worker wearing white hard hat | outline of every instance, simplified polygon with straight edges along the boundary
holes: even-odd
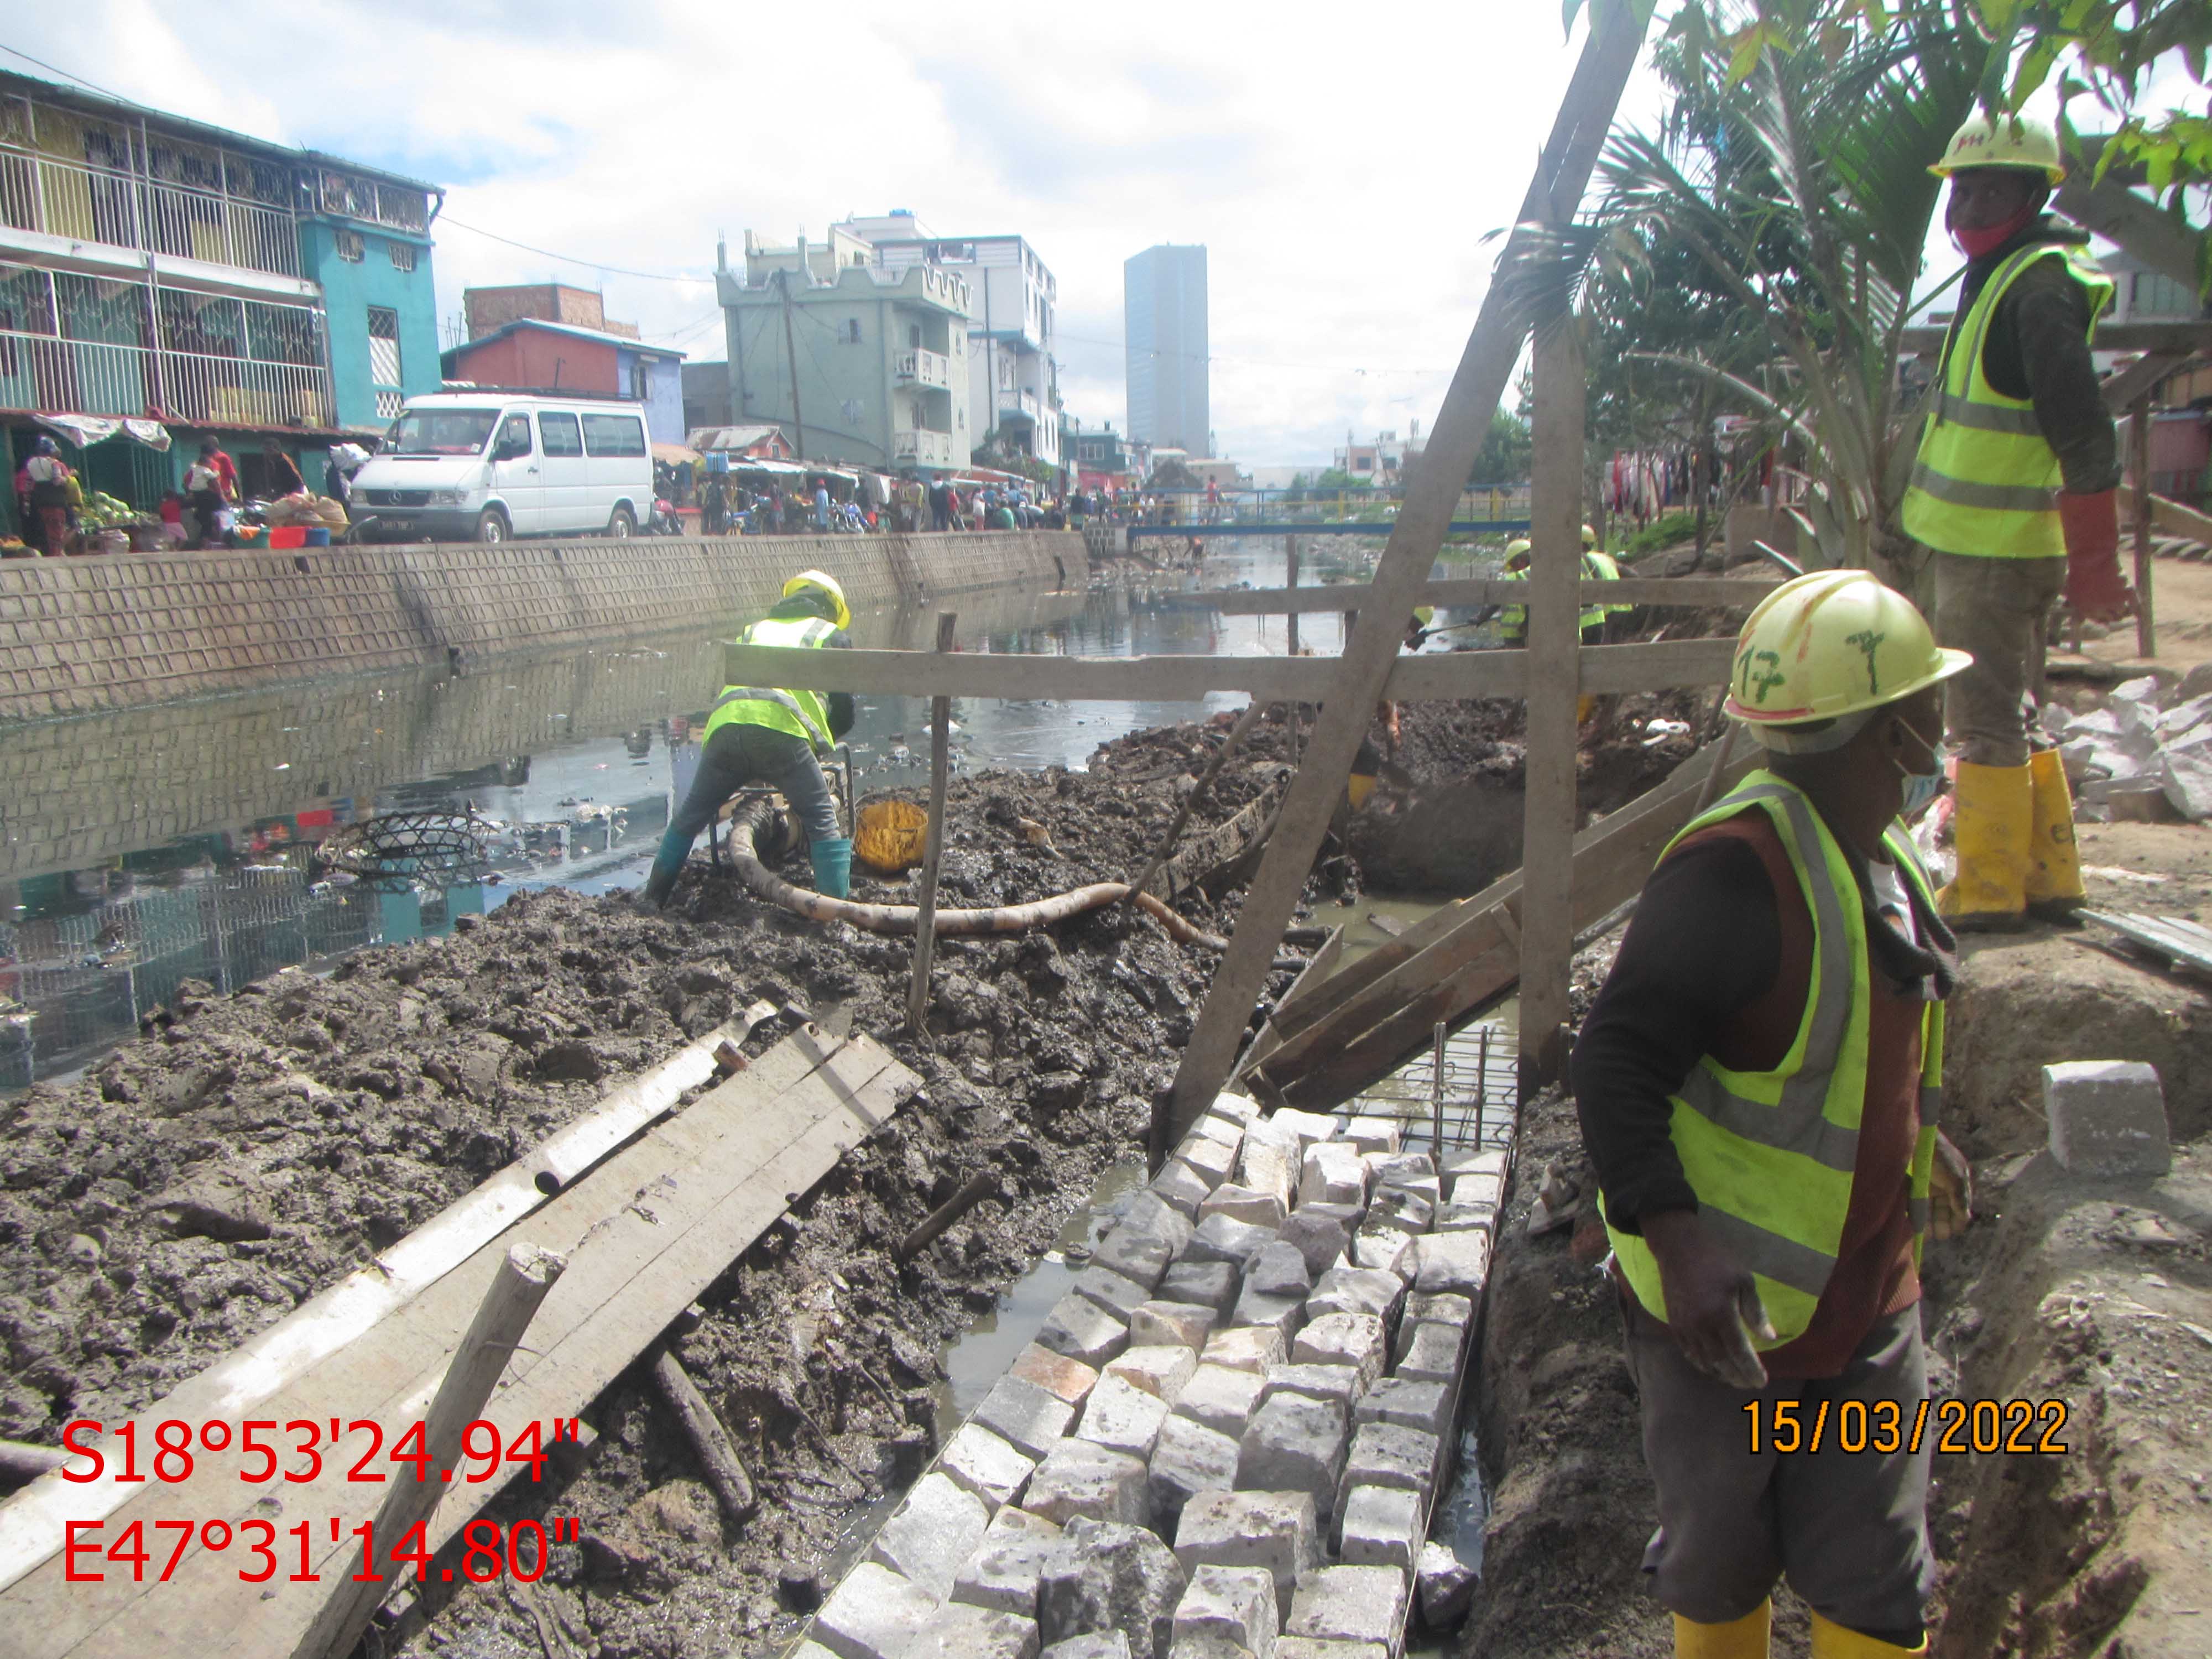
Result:
[[[1739,638],[1725,709],[1762,745],[1765,763],[1677,835],[1648,881],[1612,970],[1583,1027],[1571,1066],[1584,1141],[1595,1168],[1661,1525],[1644,1560],[1674,1621],[1675,1653],[1701,1659],[1765,1659],[1773,1586],[1784,1578],[1810,1607],[1815,1659],[1876,1659],[1927,1651],[1922,1611],[1934,1577],[1924,1521],[1929,1447],[1904,1443],[1814,1455],[1789,1443],[1790,1406],[1807,1422],[1856,1402],[1874,1420],[1894,1407],[1909,1421],[1928,1391],[1918,1306],[1923,1232],[1945,1238],[1967,1218],[1963,1164],[1937,1135],[1946,997],[1953,983],[1954,944],[1905,826],[1944,786],[1939,688],[1970,666],[1965,653],[1940,647],[1913,604],[1863,571],[1826,571],[1789,581],[1753,611]]]
[[[829,753],[854,723],[853,699],[848,693],[726,684],[713,705],[701,734],[701,760],[694,782],[664,835],[644,891],[654,904],[665,907],[697,835],[739,788],[758,781],[782,792],[807,835],[817,891],[840,900],[848,895],[852,838],[840,835],[835,803],[817,757]],[[812,649],[848,647],[851,616],[841,584],[823,572],[810,569],[790,578],[767,617],[740,631],[737,643]]]
[[[1928,407],[1901,521],[1906,533],[1934,551],[1937,630],[1945,643],[1971,651],[1977,665],[1954,681],[1948,699],[1948,731],[1960,750],[1954,835],[1959,872],[1943,895],[1943,913],[1960,928],[2020,927],[2033,914],[2061,918],[2083,901],[2066,778],[2057,757],[2023,716],[2023,697],[2039,690],[2047,615],[2061,592],[2078,616],[2113,621],[2134,607],[2118,567],[2117,489],[2122,470],[2112,418],[2105,405],[2090,348],[2097,319],[2112,301],[2115,285],[2088,255],[2087,234],[2060,224],[2042,210],[2065,170],[2055,133],[2045,123],[1978,113],[1962,125],[1933,171],[1949,180],[1945,222],[1969,262]]]

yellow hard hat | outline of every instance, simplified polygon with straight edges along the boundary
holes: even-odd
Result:
[[[1953,137],[1943,157],[1928,170],[1947,179],[1953,172],[1978,167],[2002,167],[2040,170],[2053,187],[2063,181],[2067,173],[2054,128],[2046,122],[2023,116],[1991,116],[1978,112],[1966,121]]]
[[[1434,618],[1434,607],[1427,605],[1421,605],[1414,608],[1413,614],[1413,620],[1425,629]]]
[[[1528,538],[1517,538],[1509,542],[1506,550],[1506,559],[1509,563],[1515,558],[1529,556],[1532,551],[1532,543]]]
[[[1585,522],[1581,527],[1582,545],[1586,549],[1595,549],[1597,544],[1597,537],[1592,526]]]
[[[1765,747],[1794,752],[1815,752],[1848,740],[1857,727],[1810,734],[1791,729],[1812,722],[1828,722],[1890,704],[1952,677],[1972,664],[1970,653],[1938,647],[1925,618],[1911,600],[1862,569],[1834,569],[1808,574],[1780,585],[1751,612],[1738,638],[1725,713],[1748,726]]]
[[[851,621],[851,614],[841,586],[833,577],[817,569],[809,569],[789,578],[781,590],[783,597],[788,598],[809,587],[821,590],[830,597],[836,610],[835,622],[839,628],[848,628]]]

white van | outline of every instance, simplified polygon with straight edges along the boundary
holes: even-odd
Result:
[[[353,478],[355,518],[375,517],[368,533],[376,539],[501,542],[514,537],[599,532],[617,538],[630,537],[650,515],[653,500],[653,471],[642,404],[626,401],[507,394],[488,388],[432,394],[408,399],[380,450]]]

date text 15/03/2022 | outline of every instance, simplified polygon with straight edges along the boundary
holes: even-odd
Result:
[[[532,1482],[541,1480],[549,1447],[579,1439],[577,1419],[532,1419],[509,1438],[490,1420],[476,1419],[464,1431],[459,1458],[434,1476],[429,1468],[439,1460],[426,1444],[424,1424],[410,1423],[386,1452],[384,1425],[373,1419],[245,1419],[235,1425],[217,1418],[197,1425],[173,1418],[152,1425],[152,1444],[141,1447],[137,1420],[125,1422],[105,1441],[100,1421],[78,1419],[67,1425],[61,1438],[71,1458],[61,1469],[62,1479],[72,1483],[157,1481],[172,1485],[191,1480],[200,1462],[210,1458],[235,1462],[237,1480],[250,1486],[278,1480],[303,1486],[325,1479],[325,1450],[346,1483],[382,1483],[388,1479],[386,1465],[411,1465],[417,1483],[453,1482],[461,1464],[471,1466],[461,1477],[465,1485],[493,1481],[508,1462],[526,1465]]]
[[[302,1522],[281,1530],[266,1519],[132,1522],[106,1537],[108,1522],[70,1520],[64,1551],[67,1583],[102,1583],[127,1572],[132,1583],[167,1583],[195,1542],[211,1553],[238,1548],[245,1557],[237,1574],[241,1582],[264,1583],[274,1581],[288,1561],[296,1561],[283,1582],[317,1583],[324,1577],[313,1566],[323,1548],[346,1537],[339,1517]],[[395,1547],[380,1546],[372,1521],[350,1528],[359,1545],[359,1565],[349,1576],[354,1582],[379,1583],[406,1576],[404,1568],[411,1563],[416,1581],[489,1583],[503,1577],[534,1583],[545,1571],[550,1545],[576,1541],[581,1528],[576,1516],[560,1516],[541,1522],[522,1518],[507,1528],[481,1517],[466,1524],[457,1565],[435,1569],[422,1521],[406,1529]]]

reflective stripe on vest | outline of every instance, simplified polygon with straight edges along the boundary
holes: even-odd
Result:
[[[2010,287],[2040,259],[2059,258],[2090,297],[2090,337],[2114,292],[2114,284],[2085,253],[2067,245],[2043,243],[2020,251],[2003,260],[1948,337],[1902,513],[1902,527],[1915,539],[1940,551],[1973,556],[2021,558],[2063,556],[2064,546],[2055,501],[2063,475],[2029,400],[2007,397],[1990,386],[1984,372],[1985,349],[1997,307]]]
[[[1620,580],[1622,574],[1617,562],[1603,552],[1586,550],[1582,556],[1582,574],[1587,579],[1603,580]],[[1602,623],[1607,615],[1627,612],[1634,607],[1622,604],[1593,602],[1584,606],[1580,614],[1580,626],[1586,629]]]
[[[1670,1133],[1708,1232],[1755,1277],[1778,1345],[1803,1333],[1832,1273],[1850,1200],[1865,1096],[1869,994],[1864,901],[1841,848],[1802,793],[1772,775],[1760,772],[1680,832],[1673,842],[1751,808],[1766,811],[1791,862],[1814,927],[1807,1006],[1789,1052],[1771,1072],[1734,1073],[1705,1056],[1673,1097]],[[1942,1005],[1930,1002],[1923,1019],[1921,1125],[1908,1169],[1911,1199],[1924,1206],[1932,1165],[1943,1024]],[[1642,1238],[1621,1233],[1607,1225],[1621,1273],[1644,1306],[1663,1319],[1664,1295],[1656,1260]],[[1932,912],[1929,884],[1902,827],[1892,825],[1884,843]],[[1916,1261],[1923,1211],[1914,1210]]]
[[[1516,604],[1504,606],[1499,611],[1497,624],[1500,637],[1510,642],[1519,643],[1525,640],[1527,613],[1525,605]],[[1498,579],[1503,580],[1526,581],[1527,571],[1504,570]]]
[[[833,747],[825,696],[821,692],[726,685],[712,708],[700,739],[702,745],[722,726],[733,724],[757,725],[800,738],[823,753]],[[821,648],[837,631],[836,624],[822,619],[770,618],[750,625],[738,634],[737,643],[779,647]]]

